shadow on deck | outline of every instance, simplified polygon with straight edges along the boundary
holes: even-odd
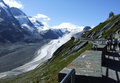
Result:
[[[103,77],[102,75],[103,81],[103,83],[120,83],[120,54],[117,52],[108,52],[106,56],[105,54],[105,64],[102,65],[102,69]]]

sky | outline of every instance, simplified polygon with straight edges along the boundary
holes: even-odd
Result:
[[[120,0],[3,0],[11,7],[17,7],[19,8],[29,16],[31,16],[42,22],[47,25],[52,26],[58,26],[58,24],[60,28],[61,24],[63,26],[71,25],[78,26],[90,26],[92,27],[97,25],[101,22],[105,21],[108,17],[110,12],[113,11],[116,15],[120,13]]]

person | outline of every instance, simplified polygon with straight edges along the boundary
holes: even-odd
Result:
[[[97,44],[95,42],[93,45],[93,50],[97,50]]]
[[[112,50],[112,38],[109,39],[110,46],[110,50]]]
[[[120,51],[120,37],[118,40],[118,45]]]
[[[113,48],[113,50],[115,50],[115,46],[116,46],[115,42],[115,38],[113,38],[112,42]]]
[[[117,37],[115,40],[115,49],[117,49],[118,41]]]
[[[108,38],[106,42],[107,47],[107,51],[111,50],[110,49],[110,40]]]

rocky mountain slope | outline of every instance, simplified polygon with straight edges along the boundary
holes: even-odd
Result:
[[[0,0],[0,42],[7,42],[12,41],[10,42],[20,41],[24,36],[23,31],[22,33],[23,29],[19,27],[21,26],[20,25],[19,22],[15,19],[13,15],[11,14],[10,9],[2,0]],[[27,32],[26,33],[27,35]]]
[[[13,7],[11,8],[10,9],[10,10],[15,19],[18,21],[21,26],[21,28],[22,28],[31,32],[37,32],[37,28],[33,25],[25,13],[23,13],[20,9]]]

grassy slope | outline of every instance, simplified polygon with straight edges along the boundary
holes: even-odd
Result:
[[[69,41],[62,46],[62,48],[65,48],[60,52],[59,52],[57,56],[50,64],[46,65],[45,63],[41,66],[38,68],[37,68],[34,70],[24,74],[24,75],[19,76],[15,79],[11,80],[12,79],[9,79],[3,82],[8,83],[43,83],[41,82],[46,83],[58,83],[58,72],[60,71],[71,62],[76,58],[82,53],[86,50],[90,50],[92,46],[92,45],[91,43],[87,45],[83,48],[80,50],[69,55],[62,56],[62,54],[63,54],[72,47],[73,47],[74,44],[78,42],[79,41],[74,42],[74,40],[71,40]]]
[[[113,33],[119,30],[120,30],[120,22],[118,23],[110,29],[102,34],[102,38],[107,38],[109,36],[113,35]]]
[[[115,18],[116,20],[119,16],[120,18],[120,14],[115,16],[110,20],[106,20],[105,22],[101,23],[97,26],[88,32],[84,34],[83,33],[83,37],[86,37],[93,33],[97,34],[105,25],[111,22],[115,21]],[[110,33],[112,33],[116,30],[113,26],[110,30],[104,33],[103,32],[102,38],[104,38],[110,35]]]

